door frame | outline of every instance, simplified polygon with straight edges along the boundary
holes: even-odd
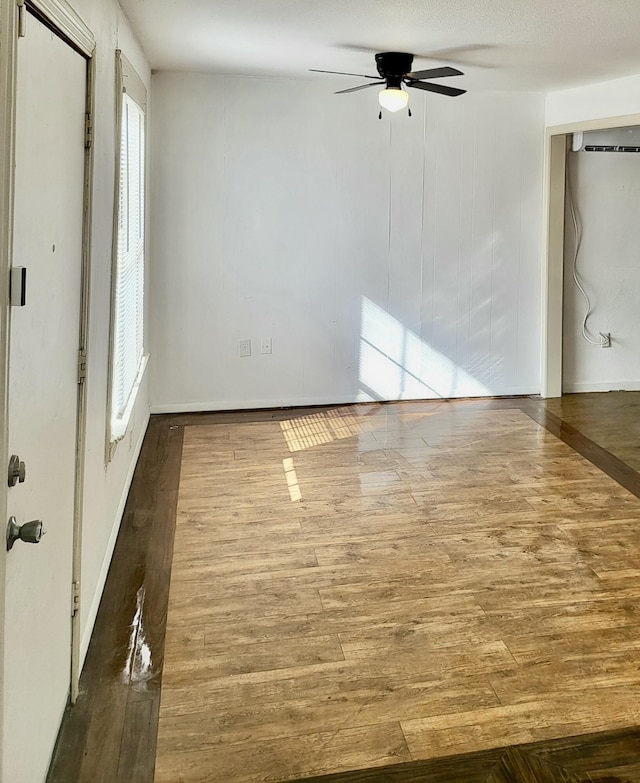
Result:
[[[545,161],[543,190],[544,198],[543,214],[544,218],[543,235],[541,347],[541,397],[546,398],[562,397],[563,356],[562,346],[563,336],[563,299],[564,235],[567,150],[571,134],[581,132],[640,125],[640,113],[583,121],[546,128],[544,157]]]
[[[5,107],[4,120],[0,124],[0,229],[3,238],[0,242],[0,409],[2,416],[0,427],[0,466],[5,463],[8,452],[8,372],[10,333],[9,275],[13,260],[13,228],[15,181],[14,170],[16,135],[17,51],[19,32],[19,16],[26,15],[27,9],[86,60],[87,70],[85,98],[87,115],[94,117],[95,39],[91,30],[65,0],[15,0],[0,4],[0,99]],[[93,147],[90,143],[85,149],[83,195],[82,284],[78,348],[86,357],[89,314],[90,258],[92,217]],[[73,550],[72,581],[80,583],[83,485],[84,479],[86,420],[86,379],[78,387],[77,412],[76,475],[74,491]],[[80,614],[79,609],[72,619],[72,648],[70,652],[70,695],[72,703],[77,699],[80,670]],[[4,669],[5,587],[6,550],[0,545],[0,671]],[[2,480],[0,471],[0,524],[3,531],[7,516],[7,482]],[[0,704],[4,704],[3,683],[0,676]],[[3,710],[0,709],[0,732],[3,731]]]
[[[0,316],[0,412],[2,419],[0,426],[0,451],[3,465],[8,453],[8,429],[7,425],[8,403],[8,375],[7,370],[9,350],[9,270],[12,262],[14,173],[13,164],[15,153],[15,102],[16,70],[17,16],[14,4],[0,2],[0,103],[6,108],[0,123]],[[0,672],[4,671],[4,627],[6,548],[0,545]],[[0,524],[3,530],[7,520],[7,481],[0,481]],[[0,675],[0,705],[4,705],[4,681]],[[4,710],[0,708],[0,737],[3,733]],[[0,742],[0,770],[2,766],[3,747]]]

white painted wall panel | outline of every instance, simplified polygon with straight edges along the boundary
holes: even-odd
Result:
[[[546,98],[546,126],[556,126],[598,119],[604,119],[640,113],[640,74],[607,81],[571,89],[549,93]]]
[[[476,100],[474,108],[474,125],[475,145],[471,164],[473,197],[470,230],[469,313],[468,337],[469,343],[469,358],[465,371],[482,386],[486,393],[490,393],[493,360],[491,336],[492,326],[493,260],[496,241],[494,221],[495,214],[496,166],[496,129],[491,112],[485,112]]]
[[[152,393],[154,410],[192,410],[383,399],[539,392],[539,288],[543,99],[536,95],[484,94],[453,100],[412,91],[412,114],[378,120],[375,90],[334,97],[344,83],[219,77],[194,74],[161,73],[153,75],[152,151]],[[238,340],[253,340],[253,357],[239,358]],[[260,354],[261,338],[273,337],[273,354]]]
[[[540,229],[538,224],[530,219],[530,215],[540,210],[540,192],[533,184],[541,166],[537,157],[526,154],[527,149],[538,142],[540,137],[539,125],[532,118],[519,130],[522,138],[523,152],[521,159],[521,177],[522,185],[520,197],[521,204],[520,221],[520,256],[518,286],[518,377],[528,366],[528,358],[533,352],[540,353],[541,299],[531,293],[540,291]]]
[[[416,332],[420,327],[421,289],[420,284],[422,267],[422,206],[424,187],[424,175],[423,122],[405,121],[389,123],[390,137],[389,234],[388,305],[390,313],[403,313],[403,322],[409,330]],[[418,105],[415,110],[424,112],[424,99],[422,108]]]
[[[501,187],[496,187],[494,197],[494,234],[492,275],[491,328],[492,349],[495,356],[491,381],[492,385],[502,386],[518,375],[518,357],[519,353],[518,334],[521,327],[528,328],[526,324],[521,324],[519,317],[514,320],[510,319],[508,314],[519,298],[519,290],[522,206],[522,160],[523,150],[521,140],[515,137],[509,126],[510,111],[507,101],[499,101],[496,106],[494,115],[497,122],[495,166],[496,181],[501,183]]]
[[[564,280],[563,385],[564,392],[606,391],[617,389],[640,390],[640,358],[638,330],[638,294],[640,290],[640,230],[637,223],[640,210],[640,155],[624,153],[581,153],[568,155],[575,202],[583,225],[583,236],[578,262],[578,271],[583,285],[592,300],[593,312],[587,323],[594,339],[599,340],[599,332],[611,332],[612,347],[605,349],[587,343],[580,334],[585,311],[585,302],[575,285],[572,274],[574,240],[571,221],[567,222]]]

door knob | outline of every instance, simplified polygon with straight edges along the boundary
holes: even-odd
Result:
[[[20,540],[26,543],[39,543],[46,531],[41,520],[34,520],[26,523],[21,526],[17,524],[15,517],[10,517],[7,529],[6,540],[7,551],[10,551],[17,540]]]
[[[16,455],[12,455],[9,461],[8,474],[8,486],[11,487],[15,486],[17,482],[24,483],[26,476],[26,470],[25,463]]]

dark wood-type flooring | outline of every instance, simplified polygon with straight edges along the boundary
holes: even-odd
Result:
[[[79,702],[66,712],[47,783],[119,783],[149,783],[153,782],[167,607],[184,427],[228,421],[288,420],[310,413],[301,409],[229,413],[153,416],[140,455],[80,685]],[[453,757],[304,779],[318,783],[402,783],[467,781],[471,783],[640,783],[640,728],[632,727],[623,730],[535,743]],[[464,406],[476,410],[520,409],[640,498],[640,437],[640,393],[625,393],[577,395],[558,401],[515,399],[450,402],[451,407]]]

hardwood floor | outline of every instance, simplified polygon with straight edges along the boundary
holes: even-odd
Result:
[[[638,500],[578,454],[623,477],[630,492],[640,494],[637,472],[535,400],[501,400],[358,406],[341,409],[154,417],[136,474],[114,565],[83,675],[81,702],[67,713],[49,781],[152,780],[159,685],[164,660],[156,781],[330,780],[335,781],[640,781],[640,740],[637,731],[640,687],[636,656],[639,645],[637,599]],[[152,666],[126,669],[131,638],[141,639],[144,620],[132,637],[129,625],[142,596],[142,618],[149,611]],[[175,503],[178,514],[166,646],[163,638]],[[619,730],[593,736],[583,733],[605,728]],[[176,492],[182,444],[182,476]]]
[[[607,393],[575,394],[566,395],[560,398],[544,400],[546,410],[616,457],[634,471],[640,472],[640,393],[628,392],[611,392]]]
[[[163,661],[164,640],[182,445],[183,428],[169,425],[168,417],[156,416],[151,420],[137,466],[80,683],[80,694],[77,704],[66,710],[48,778],[51,783],[111,783],[115,782],[146,783],[152,781]]]
[[[304,778],[304,783],[634,783],[640,779],[640,730],[630,729],[622,731],[603,733],[507,748],[494,749],[476,753],[428,761],[406,763],[379,769],[362,770],[325,776]],[[303,783],[302,779],[290,783]]]

